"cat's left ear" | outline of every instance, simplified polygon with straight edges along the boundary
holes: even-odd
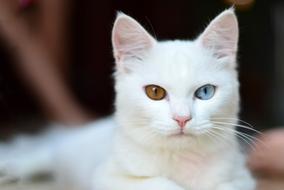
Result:
[[[205,30],[199,37],[198,39],[202,46],[212,52],[214,57],[215,56],[217,59],[221,59],[228,58],[231,60],[235,60],[237,52],[238,44],[239,31],[237,18],[236,16],[233,8],[227,10],[225,10],[214,19]]]
[[[122,62],[129,60],[137,59],[142,60],[145,55],[154,45],[156,41],[138,22],[131,17],[122,13],[118,13],[117,17],[114,24],[112,32],[112,39],[113,51],[116,62],[119,67]]]

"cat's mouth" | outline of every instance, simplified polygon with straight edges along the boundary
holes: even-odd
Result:
[[[186,129],[181,129],[178,131],[176,131],[169,136],[171,137],[179,138],[188,137],[196,137],[204,134],[208,132],[208,128],[206,127],[202,128],[198,128],[192,129],[194,128]]]
[[[188,132],[183,131],[185,130],[180,130],[180,131],[170,135],[170,137],[179,138],[188,137],[192,136],[193,138],[194,135]]]

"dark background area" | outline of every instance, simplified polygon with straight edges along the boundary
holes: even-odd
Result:
[[[87,0],[81,1],[77,0],[73,7],[72,18],[70,23],[71,43],[71,79],[70,84],[78,100],[88,109],[102,115],[110,114],[113,110],[113,83],[111,74],[114,67],[110,39],[111,29],[117,10],[123,11],[136,19],[160,40],[171,39],[193,39],[205,28],[209,21],[226,8],[230,7],[230,4],[223,0],[180,0],[176,1],[164,0],[151,1],[147,0],[140,1],[126,0],[107,0],[101,1]],[[280,107],[281,98],[277,99],[275,95],[283,90],[280,85],[274,85],[279,83],[276,71],[275,43],[278,39],[274,35],[276,30],[274,8],[278,6],[283,6],[284,2],[273,0],[257,0],[249,7],[236,7],[240,25],[239,63],[242,103],[241,119],[246,121],[261,129],[284,124],[284,115],[280,117],[284,110]],[[15,71],[5,47],[1,47],[0,54],[0,121],[2,125],[14,127],[14,123],[25,123],[29,120],[44,120],[36,102]],[[26,128],[21,126],[15,128]]]

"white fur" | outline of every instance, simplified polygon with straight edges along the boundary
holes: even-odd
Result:
[[[236,17],[232,9],[225,11],[215,18],[203,33],[195,41],[171,41],[159,42],[149,35],[141,25],[129,16],[120,13],[116,20],[113,31],[113,44],[117,67],[115,75],[116,83],[115,88],[117,93],[116,104],[115,121],[111,118],[91,124],[83,129],[77,130],[61,137],[64,142],[56,143],[57,148],[50,151],[50,163],[42,162],[42,165],[47,165],[52,168],[58,178],[68,185],[68,189],[103,190],[234,190],[252,190],[256,187],[254,181],[245,165],[245,158],[240,151],[234,132],[218,131],[219,139],[209,135],[208,131],[213,130],[214,125],[211,121],[217,118],[237,118],[239,109],[239,87],[236,68],[236,55],[238,39],[238,30]],[[144,86],[150,84],[159,85],[167,91],[167,98],[157,101],[149,99],[144,92]],[[194,97],[194,92],[200,87],[207,84],[217,85],[215,96],[208,100],[200,100]],[[183,135],[180,135],[180,129],[177,122],[172,119],[176,115],[189,115],[193,118],[186,124]],[[234,126],[220,125],[221,129],[233,131]],[[29,160],[33,163],[37,158]]]

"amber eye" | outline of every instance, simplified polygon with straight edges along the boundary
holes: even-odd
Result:
[[[151,99],[154,100],[161,100],[165,98],[166,96],[166,90],[159,86],[155,85],[147,85],[145,88],[146,95]]]

